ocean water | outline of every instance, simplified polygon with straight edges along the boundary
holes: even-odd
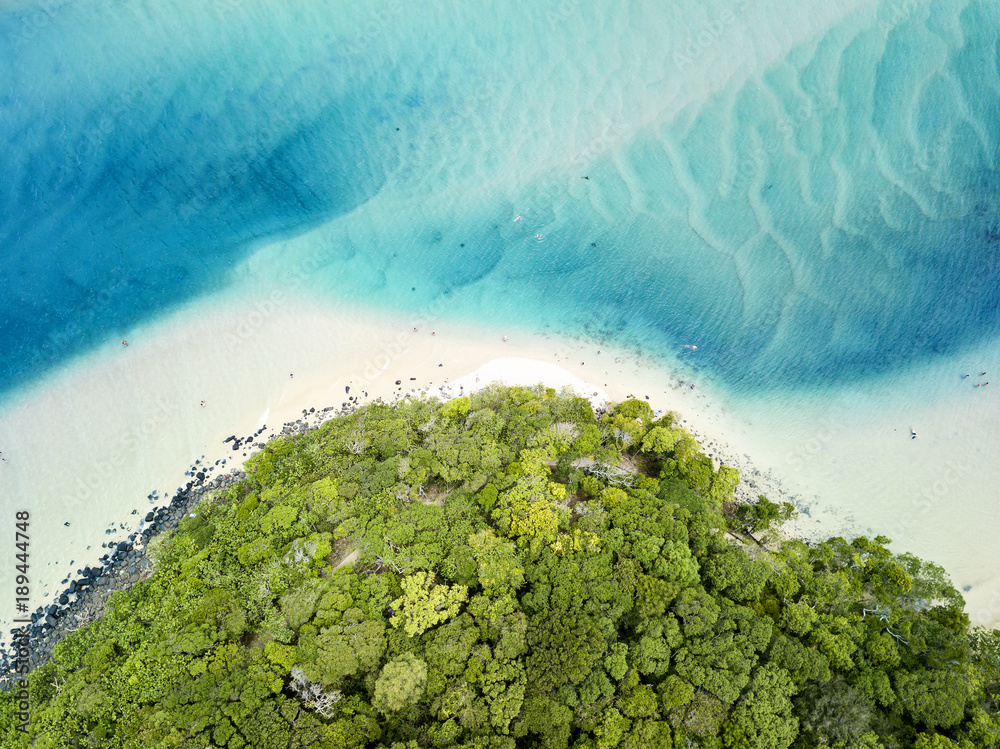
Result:
[[[475,10],[448,3],[284,3],[238,0],[206,6],[174,0],[17,3],[0,14],[0,173],[1,383],[14,388],[125,329],[232,282],[233,268],[256,267],[269,280],[276,266],[319,265],[307,291],[382,307],[419,308],[437,301],[451,315],[598,333],[653,353],[695,342],[703,366],[737,390],[852,380],[967,349],[994,335],[1000,318],[1000,226],[997,151],[1000,136],[999,9],[989,2],[862,2],[833,13],[814,2],[775,21],[773,2],[673,3],[670,7],[575,0]]]
[[[272,0],[45,0],[7,3],[0,16],[0,403],[145,326],[233,288],[259,297],[278,287],[304,299],[605,340],[666,361],[679,356],[737,407],[799,398],[838,400],[846,388],[874,387],[921,367],[961,366],[996,344],[1000,310],[1000,5],[978,0],[725,1],[652,3],[588,0],[480,5],[451,2]]]

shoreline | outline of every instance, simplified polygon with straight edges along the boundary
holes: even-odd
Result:
[[[386,402],[419,391],[453,394],[457,385],[470,390],[477,372],[506,361],[531,362],[546,372],[525,373],[531,384],[555,378],[576,384],[579,393],[619,401],[631,395],[647,399],[655,409],[673,411],[713,459],[734,467],[741,473],[740,498],[753,502],[760,493],[775,501],[792,501],[801,515],[787,526],[795,536],[810,540],[833,535],[874,535],[882,531],[897,540],[906,536],[890,526],[870,528],[856,521],[849,506],[829,508],[847,478],[814,461],[855,436],[851,427],[832,425],[812,412],[802,417],[801,443],[793,449],[774,440],[786,436],[785,426],[761,430],[697,373],[696,358],[686,354],[656,359],[585,336],[576,338],[463,325],[433,309],[407,316],[300,302],[267,305],[234,292],[174,314],[164,324],[127,331],[128,349],[115,340],[65,371],[54,373],[0,411],[4,455],[12,460],[0,474],[0,493],[41,511],[31,530],[51,545],[33,541],[34,571],[32,609],[47,607],[66,591],[61,581],[90,566],[137,531],[136,521],[199,477],[233,473],[253,450],[281,431],[270,425],[305,423],[329,412],[380,398]],[[994,595],[994,580],[957,579],[950,564],[926,550],[897,544],[895,551],[910,551],[943,565],[966,594],[972,581],[980,598]],[[996,623],[1000,606],[976,605],[976,623]],[[792,457],[812,479],[805,488],[788,466]],[[935,447],[921,427],[922,440],[897,451],[903,461],[914,446]],[[29,497],[50,497],[48,508],[24,502]],[[509,363],[501,379],[515,384]],[[25,453],[11,448],[18,441],[31,448]],[[806,439],[818,443],[817,451],[807,450]],[[12,624],[0,614],[4,634]]]
[[[808,519],[808,506],[801,497],[788,491],[773,472],[756,467],[749,455],[736,453],[739,448],[705,430],[708,413],[696,409],[690,420],[684,410],[668,406],[639,388],[583,380],[563,365],[523,356],[505,356],[491,359],[460,375],[452,374],[464,359],[438,363],[440,384],[411,375],[408,379],[379,379],[387,369],[355,384],[354,394],[347,385],[340,406],[304,405],[318,394],[329,396],[332,386],[306,389],[305,401],[283,403],[280,412],[293,415],[278,430],[259,426],[249,437],[239,438],[235,433],[216,443],[216,453],[193,462],[183,474],[190,479],[164,504],[151,509],[123,542],[108,546],[109,552],[101,557],[99,567],[83,566],[51,602],[32,611],[28,637],[33,644],[29,664],[32,669],[45,662],[58,642],[70,632],[102,616],[106,602],[114,591],[127,589],[152,574],[152,563],[147,552],[149,542],[158,534],[175,530],[183,517],[207,494],[224,489],[243,478],[243,461],[273,439],[314,430],[328,420],[376,401],[392,403],[411,397],[431,396],[445,400],[495,384],[555,387],[587,398],[596,410],[628,397],[645,398],[656,411],[674,411],[680,425],[689,431],[717,467],[723,464],[737,469],[741,477],[734,496],[738,503],[754,502],[760,494],[775,502],[789,501]],[[813,543],[831,535],[817,522],[810,529],[794,519],[778,530],[781,536]],[[9,661],[6,631],[0,639],[0,663]],[[572,356],[566,347],[553,358]],[[419,369],[423,376],[435,375],[433,369]],[[678,381],[668,386],[682,392]],[[621,352],[612,361],[623,363]],[[0,689],[11,685],[0,680]],[[159,496],[153,491],[150,501]]]
[[[492,384],[556,387],[560,390],[568,389],[588,399],[596,410],[623,398],[612,398],[599,386],[581,379],[562,366],[524,357],[501,357],[491,360],[459,377],[446,377],[435,388],[430,380],[425,387],[404,387],[401,380],[393,380],[394,393],[388,398],[362,390],[361,395],[346,393],[340,407],[305,407],[298,402],[299,416],[284,423],[276,430],[259,429],[249,437],[233,441],[233,435],[218,443],[217,448],[223,456],[226,448],[240,453],[236,460],[220,457],[211,462],[200,457],[184,473],[192,478],[167,503],[151,509],[125,539],[112,546],[100,559],[97,566],[83,566],[54,597],[53,601],[32,611],[28,634],[33,646],[28,662],[33,669],[50,659],[53,648],[69,633],[101,617],[108,599],[113,592],[127,589],[152,574],[152,561],[148,555],[148,543],[161,533],[174,531],[183,517],[207,494],[227,488],[242,479],[243,456],[249,457],[271,440],[316,429],[328,420],[353,411],[371,402],[394,403],[410,397],[429,396],[449,400],[466,390],[470,393]],[[707,455],[714,448],[713,461],[737,467],[741,474],[737,501],[753,501],[758,493],[767,493],[778,501],[785,496],[772,476],[766,474],[762,481],[744,479],[745,467],[737,461],[731,463],[720,447],[695,435]],[[6,631],[0,641],[0,662],[8,661]],[[675,411],[687,429],[687,420]],[[0,689],[10,685],[0,680]],[[260,436],[266,431],[272,432],[265,438]]]

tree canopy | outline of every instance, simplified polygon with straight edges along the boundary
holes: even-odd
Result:
[[[445,403],[425,398],[365,406],[304,434],[271,442],[247,462],[245,480],[202,501],[173,534],[156,543],[153,576],[111,597],[104,617],[68,635],[27,679],[31,708],[26,735],[17,730],[17,694],[0,693],[2,747],[182,747],[362,749],[679,749],[1000,747],[1000,633],[970,627],[962,599],[939,566],[890,550],[889,538],[830,539],[818,544],[755,538],[791,511],[764,498],[750,506],[734,503],[735,469],[714,465],[670,413],[657,419],[644,401],[628,400],[595,414],[585,399],[550,389],[497,386]],[[352,550],[359,553],[354,565],[337,566]]]

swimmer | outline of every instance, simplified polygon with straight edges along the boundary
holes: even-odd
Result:
[[[508,337],[505,333],[502,338],[503,341],[506,342],[508,341]]]
[[[127,340],[122,340],[121,343],[123,346],[127,346],[129,345]]]
[[[686,345],[683,347],[692,350],[696,350],[698,346],[694,345]]]
[[[514,218],[513,222],[516,222],[522,219],[522,215],[520,214],[519,214]]]

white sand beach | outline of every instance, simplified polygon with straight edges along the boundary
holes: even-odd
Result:
[[[246,446],[234,452],[224,441],[231,434],[243,439],[267,427],[253,442],[263,442],[284,424],[348,401],[347,389],[362,403],[427,390],[449,397],[493,382],[569,387],[599,403],[635,396],[657,409],[675,411],[713,457],[742,470],[744,497],[792,498],[805,512],[795,527],[805,536],[880,532],[895,539],[894,549],[911,551],[943,564],[966,594],[974,623],[1000,621],[1000,554],[990,539],[1000,528],[1000,518],[993,508],[983,466],[997,465],[1000,449],[990,415],[998,410],[994,393],[960,394],[964,407],[941,395],[904,416],[897,414],[899,393],[866,394],[879,407],[861,414],[851,410],[856,393],[821,408],[805,397],[734,410],[709,382],[692,381],[680,357],[672,370],[598,342],[467,327],[428,315],[389,316],[273,298],[250,300],[232,294],[183,310],[163,323],[121,332],[128,346],[116,340],[27,391],[0,409],[0,447],[8,461],[0,474],[0,493],[6,513],[27,508],[32,512],[33,607],[46,604],[62,589],[59,581],[103,556],[102,542],[116,542],[135,529],[147,511],[163,504],[190,478],[184,474],[199,458],[205,466],[226,459],[213,476],[241,465]],[[980,440],[973,455],[958,433]],[[910,424],[918,428],[919,440],[910,439]]]

